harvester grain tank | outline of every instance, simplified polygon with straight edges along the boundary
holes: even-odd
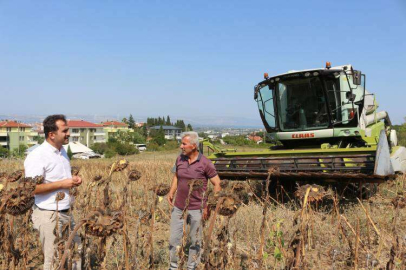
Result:
[[[277,141],[278,145],[264,151],[252,152],[239,152],[223,151],[207,142],[202,146],[210,151],[209,156],[213,161],[221,177],[240,180],[266,177],[270,168],[278,177],[305,180],[313,180],[318,179],[339,181],[376,182],[391,178],[397,173],[406,173],[406,148],[397,144],[396,131],[392,129],[389,114],[385,111],[378,111],[378,103],[374,95],[366,90],[366,75],[349,65],[332,67],[328,62],[325,68],[295,71],[270,77],[264,73],[264,79],[254,87],[254,98],[258,105],[259,113],[267,133],[267,141]]]

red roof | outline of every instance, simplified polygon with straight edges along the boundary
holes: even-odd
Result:
[[[117,126],[128,127],[128,124],[122,123],[124,122],[112,121],[108,121],[100,123],[104,126]]]
[[[251,135],[247,138],[249,138],[249,140],[256,141],[254,142],[262,141],[262,137],[258,136],[255,136]]]
[[[0,127],[5,127],[16,128],[20,127],[25,128],[31,128],[31,126],[21,123],[20,123],[13,121],[0,121]]]
[[[68,120],[68,126],[71,127],[80,127],[89,128],[98,127],[102,127],[104,126],[100,125],[89,122],[82,120]]]

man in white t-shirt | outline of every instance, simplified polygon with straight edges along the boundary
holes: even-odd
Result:
[[[56,237],[53,232],[56,225],[56,216],[58,215],[59,222],[58,233],[61,235],[62,226],[71,222],[71,230],[74,226],[73,215],[69,212],[71,201],[69,194],[69,189],[73,187],[78,186],[82,183],[82,179],[78,176],[72,176],[69,159],[63,145],[69,143],[69,129],[66,119],[64,115],[51,115],[46,118],[43,123],[46,141],[28,155],[24,163],[26,177],[44,176],[44,182],[36,186],[35,193],[35,203],[32,218],[33,224],[35,229],[39,230],[41,242],[44,254],[44,270],[53,269],[55,242]],[[56,195],[59,191],[65,194],[64,198],[57,203]],[[74,240],[76,244],[80,245],[80,238],[76,235]],[[77,264],[76,269],[81,267]]]

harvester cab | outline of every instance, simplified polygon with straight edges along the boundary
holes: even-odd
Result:
[[[365,75],[349,66],[329,68],[300,71],[291,71],[285,74],[267,78],[255,87],[254,96],[259,108],[260,115],[268,134],[278,140],[287,148],[298,148],[319,147],[324,144],[328,144],[342,148],[346,147],[350,144],[365,145],[361,138],[361,132],[358,128],[361,114],[364,107],[365,95],[369,95],[365,90]]]
[[[290,178],[335,180],[339,179],[371,182],[384,180],[392,177],[397,173],[406,172],[406,148],[397,145],[396,131],[392,130],[389,115],[384,111],[378,112],[378,105],[374,95],[366,91],[366,76],[349,65],[332,67],[328,61],[325,68],[289,72],[270,77],[265,72],[264,79],[254,87],[254,98],[258,105],[259,113],[267,133],[267,141],[279,141],[281,144],[264,151],[247,153],[248,152],[213,152],[210,156],[221,176],[232,179],[264,178],[271,167],[281,177]]]

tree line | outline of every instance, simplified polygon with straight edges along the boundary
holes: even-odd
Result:
[[[191,124],[185,124],[184,120],[179,119],[174,122],[172,122],[169,115],[165,118],[164,115],[161,119],[161,117],[154,118],[156,117],[148,117],[146,123],[146,128],[156,126],[172,126],[177,127],[182,129],[182,131],[193,131],[193,128]],[[123,117],[122,122],[128,124],[129,128],[136,130],[137,129],[136,124],[136,123],[134,118],[131,113],[128,118],[124,118]]]

